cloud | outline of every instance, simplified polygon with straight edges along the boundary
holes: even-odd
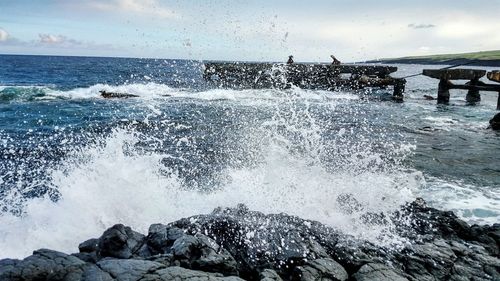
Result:
[[[37,46],[46,47],[50,47],[50,46],[54,47],[71,49],[72,48],[79,49],[77,48],[88,49],[112,49],[112,46],[108,44],[97,44],[93,42],[90,42],[73,39],[63,35],[47,34],[42,33],[38,34],[39,38],[38,40],[29,42],[24,42],[30,44]]]
[[[4,50],[15,50],[12,52],[17,53],[22,50],[32,50],[29,52],[33,53],[32,49],[42,53],[58,50],[70,54],[75,51],[80,52],[98,51],[107,52],[112,52],[118,50],[112,44],[101,44],[90,41],[84,41],[73,39],[64,35],[60,35],[47,33],[38,33],[38,39],[28,40],[22,40],[12,36],[0,27],[0,46],[4,48]]]
[[[23,42],[16,38],[12,36],[11,35],[11,34],[4,29],[0,27],[0,45],[5,46],[14,46],[21,45],[25,42]]]
[[[445,17],[443,22],[437,30],[437,33],[444,38],[463,40],[479,40],[483,41],[496,40],[497,46],[500,41],[500,35],[498,32],[500,25],[499,21],[495,18],[491,17],[491,18],[480,16],[482,15],[471,14],[464,12],[459,12],[450,14]]]
[[[164,19],[168,19],[177,18],[177,14],[173,11],[162,6],[163,5],[157,1],[159,0],[111,0],[107,1],[99,0],[94,0],[88,4],[91,8],[102,11],[107,12],[112,12],[131,13],[135,15],[151,16]]]
[[[419,29],[424,29],[433,28],[437,26],[433,24],[420,24],[410,23],[412,24],[408,24],[408,28]]]
[[[39,34],[39,41],[40,43],[49,44],[59,44],[63,43],[68,40],[67,39],[66,37],[61,35],[43,34]]]
[[[7,40],[9,37],[9,33],[5,30],[2,28],[0,28],[0,42],[2,42],[7,41]]]

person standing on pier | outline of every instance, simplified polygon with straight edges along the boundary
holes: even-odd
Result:
[[[329,56],[331,57],[333,61],[332,64],[335,65],[339,65],[341,64],[341,60],[340,62],[334,55]]]
[[[293,55],[290,55],[288,59],[287,64],[293,64],[294,63],[293,59]]]

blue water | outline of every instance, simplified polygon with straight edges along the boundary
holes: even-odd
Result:
[[[200,87],[202,77],[198,71],[200,67],[200,62],[180,60],[138,59],[124,58],[75,57],[3,55],[1,57],[2,67],[0,79],[0,84],[6,86],[45,86],[56,89],[67,90],[82,87],[87,87],[97,84],[104,84],[117,85],[131,83],[141,83],[147,81],[164,84],[175,87],[185,87],[189,88]]]
[[[78,241],[97,235],[112,224],[121,222],[140,229],[156,222],[168,222],[182,217],[210,211],[217,206],[233,206],[240,203],[264,212],[285,212],[321,221],[362,239],[375,240],[381,243],[398,243],[398,238],[390,235],[391,225],[365,226],[360,218],[366,212],[389,212],[417,197],[423,197],[433,206],[453,211],[470,223],[500,223],[500,134],[487,129],[488,121],[496,112],[496,93],[483,93],[480,105],[466,106],[464,91],[453,91],[450,105],[439,105],[424,99],[422,95],[436,95],[437,81],[420,76],[408,80],[404,103],[392,103],[390,90],[326,92],[294,88],[285,90],[245,90],[217,89],[202,80],[203,62],[175,60],[30,56],[2,56],[0,62],[0,247],[3,256],[24,256],[38,246],[70,251]],[[337,196],[349,193],[365,207],[359,212],[345,215],[336,205]],[[103,99],[100,90],[134,94],[140,97],[127,99]],[[418,73],[427,66],[400,65],[395,77]]]

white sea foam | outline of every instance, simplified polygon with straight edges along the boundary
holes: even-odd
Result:
[[[102,99],[100,91],[127,94],[138,96],[136,100],[143,101],[162,100],[172,98],[179,98],[194,99],[212,101],[224,100],[233,101],[243,101],[249,104],[259,105],[270,100],[276,100],[289,99],[292,93],[294,99],[307,99],[312,101],[349,100],[359,99],[359,96],[351,93],[345,92],[313,91],[302,90],[295,88],[285,91],[265,89],[267,90],[241,90],[237,91],[228,89],[213,89],[201,91],[186,89],[173,88],[167,85],[151,82],[146,83],[141,83],[114,85],[104,84],[98,84],[87,87],[77,88],[66,90],[60,90],[45,86],[0,86],[0,91],[9,88],[15,88],[21,90],[18,99],[22,100],[28,98],[32,95],[36,95],[35,100],[48,100],[60,98],[65,99]]]
[[[352,194],[365,207],[365,211],[381,212],[390,211],[411,198],[410,186],[396,186],[397,181],[409,175],[371,172],[354,175],[347,171],[340,173],[329,173],[319,166],[311,166],[307,160],[294,157],[281,147],[270,147],[262,164],[252,168],[227,170],[228,184],[217,190],[208,193],[184,188],[181,183],[174,175],[166,176],[158,172],[163,168],[160,164],[161,155],[129,155],[123,149],[137,140],[125,131],[118,131],[110,137],[104,147],[91,149],[81,156],[85,160],[73,167],[66,167],[67,171],[53,171],[54,184],[63,197],[56,203],[47,198],[31,200],[27,205],[24,217],[5,216],[0,217],[2,228],[0,239],[1,257],[22,257],[28,255],[32,250],[43,247],[69,252],[74,252],[78,243],[90,237],[97,237],[108,227],[116,223],[124,223],[145,234],[150,224],[160,222],[167,223],[180,218],[201,213],[207,213],[219,206],[234,206],[239,203],[245,203],[250,209],[271,213],[282,212],[320,221],[360,238],[383,243],[397,242],[390,235],[390,226],[368,226],[355,219],[361,214],[345,215],[336,208],[336,197],[343,193]]]
[[[136,95],[143,98],[161,97],[166,95],[170,95],[172,92],[176,92],[178,91],[168,86],[163,84],[151,83],[138,83],[136,84],[124,84],[115,86],[106,84],[97,84],[89,87],[70,89],[72,90],[51,90],[46,93],[49,95],[59,97],[76,99],[97,98],[101,98],[100,91],[102,91],[129,94]]]
[[[459,120],[454,119],[450,116],[427,116],[423,118],[422,119],[427,121],[431,123],[433,127],[436,127],[442,130],[448,131],[452,129],[450,128],[456,127],[458,123],[459,125]]]
[[[416,194],[422,197],[433,205],[439,205],[441,209],[452,210],[461,218],[471,223],[490,224],[498,223],[500,219],[500,206],[498,203],[500,200],[500,191],[497,187],[491,186],[486,186],[480,187],[468,184],[458,181],[445,180],[433,177],[428,177],[427,184],[418,190],[416,190]]]
[[[225,89],[215,89],[203,91],[196,91],[185,89],[172,88],[164,84],[151,83],[146,83],[126,84],[114,86],[106,84],[98,84],[88,87],[63,91],[57,90],[50,90],[46,93],[51,96],[77,99],[96,98],[100,98],[100,91],[122,93],[136,95],[143,99],[176,97],[174,98],[189,98],[207,100],[235,100],[272,99],[289,98],[289,94],[284,94],[284,91],[264,90],[243,90],[237,91]],[[294,93],[295,98],[299,98],[315,100],[336,99],[360,99],[357,95],[345,92],[310,91],[302,90],[296,88],[289,91]]]
[[[30,89],[48,89],[49,87],[50,86],[46,86],[38,85],[40,86],[34,85],[0,85],[0,91],[4,90],[8,88],[13,88]]]

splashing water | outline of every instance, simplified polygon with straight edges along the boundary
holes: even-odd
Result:
[[[114,223],[123,223],[145,233],[151,223],[167,223],[186,216],[209,212],[218,206],[233,206],[244,202],[250,209],[271,213],[283,212],[322,222],[362,239],[389,245],[400,242],[392,232],[390,224],[367,224],[360,218],[367,213],[389,213],[413,198],[412,189],[419,185],[419,175],[405,170],[400,160],[412,149],[409,145],[389,142],[381,148],[376,136],[383,136],[374,130],[360,112],[352,111],[358,123],[347,129],[331,128],[330,120],[344,101],[322,93],[294,89],[287,91],[248,91],[214,90],[190,94],[169,89],[169,93],[177,97],[176,107],[190,110],[173,114],[170,107],[162,107],[163,99],[143,100],[132,104],[133,108],[148,112],[143,122],[135,121],[125,126],[114,127],[109,134],[93,133],[91,138],[100,140],[73,147],[59,165],[46,169],[50,186],[59,193],[58,200],[47,195],[31,199],[9,197],[11,201],[22,201],[23,208],[21,216],[4,213],[0,218],[0,224],[4,226],[0,238],[2,257],[21,257],[27,255],[34,249],[45,247],[69,252],[76,251],[76,245],[85,239],[97,236]],[[363,207],[347,213],[337,199],[347,194],[352,197]],[[191,115],[200,110],[209,117],[200,121]],[[208,143],[219,142],[220,147],[209,148]],[[203,170],[196,159],[210,167]],[[216,181],[207,181],[214,173]],[[222,131],[223,136],[215,135],[215,131]],[[136,126],[145,123],[146,130]],[[187,181],[186,174],[195,178]]]
[[[388,91],[375,91],[368,93],[291,90],[240,90],[208,89],[203,82],[201,62],[187,61],[126,59],[1,56],[5,65],[0,71],[0,210],[0,257],[21,257],[42,246],[72,252],[83,239],[99,236],[105,228],[121,221],[144,233],[149,223],[168,222],[191,215],[210,212],[214,207],[247,204],[249,208],[266,212],[283,212],[321,221],[359,238],[390,246],[403,242],[392,231],[393,225],[366,222],[364,215],[368,213],[389,213],[417,195],[423,197],[433,206],[450,210],[472,223],[497,223],[500,216],[499,203],[498,134],[485,129],[488,120],[495,114],[496,95],[483,95],[481,103],[474,107],[465,106],[465,92],[454,92],[450,106],[437,106],[421,96],[436,94],[435,81],[421,76],[409,80],[404,103],[379,102]],[[99,90],[133,94],[140,98],[122,100],[107,100],[99,96]],[[420,72],[429,66],[400,66],[397,77]],[[279,81],[281,71],[278,65],[268,75]]]

